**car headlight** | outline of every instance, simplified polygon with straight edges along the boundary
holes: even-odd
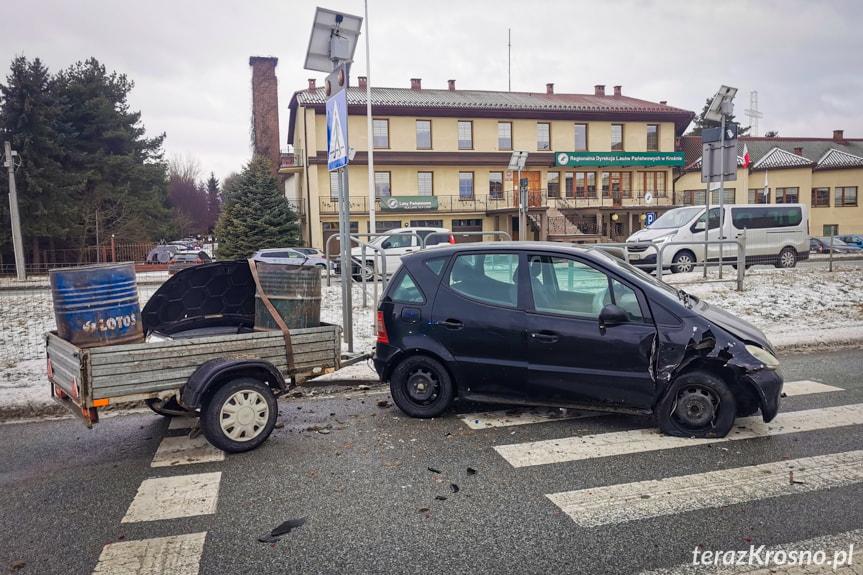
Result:
[[[746,350],[755,358],[763,363],[768,370],[776,370],[779,366],[779,361],[772,353],[758,346],[749,344],[745,346]]]
[[[667,242],[671,240],[674,236],[674,234],[671,234],[666,236],[654,239],[653,242],[657,244],[662,244]]]

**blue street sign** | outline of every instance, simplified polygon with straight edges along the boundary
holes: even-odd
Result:
[[[649,226],[655,221],[656,217],[656,213],[646,213],[645,216],[645,222],[646,226]]]
[[[326,101],[327,140],[328,148],[328,170],[332,171],[348,165],[348,144],[347,123],[348,119],[347,110],[347,94],[346,90],[341,90]]]

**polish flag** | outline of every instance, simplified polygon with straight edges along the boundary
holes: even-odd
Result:
[[[748,150],[747,144],[745,143],[744,142],[743,157],[743,168],[747,168],[750,164],[751,163],[751,159]]]

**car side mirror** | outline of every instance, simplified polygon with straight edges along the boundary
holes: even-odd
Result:
[[[391,244],[389,240],[385,240],[381,245],[381,248],[384,249],[389,249],[391,246]]]
[[[602,309],[599,316],[599,327],[603,329],[626,323],[630,321],[626,311],[614,304],[607,304]]]
[[[696,222],[692,227],[692,231],[704,231],[706,226],[704,222]]]

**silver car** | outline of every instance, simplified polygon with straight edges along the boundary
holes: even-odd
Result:
[[[260,261],[266,263],[272,263],[296,265],[314,265],[322,269],[326,269],[328,265],[327,260],[321,255],[315,255],[303,253],[293,248],[271,248],[257,251],[250,258],[256,261]]]

